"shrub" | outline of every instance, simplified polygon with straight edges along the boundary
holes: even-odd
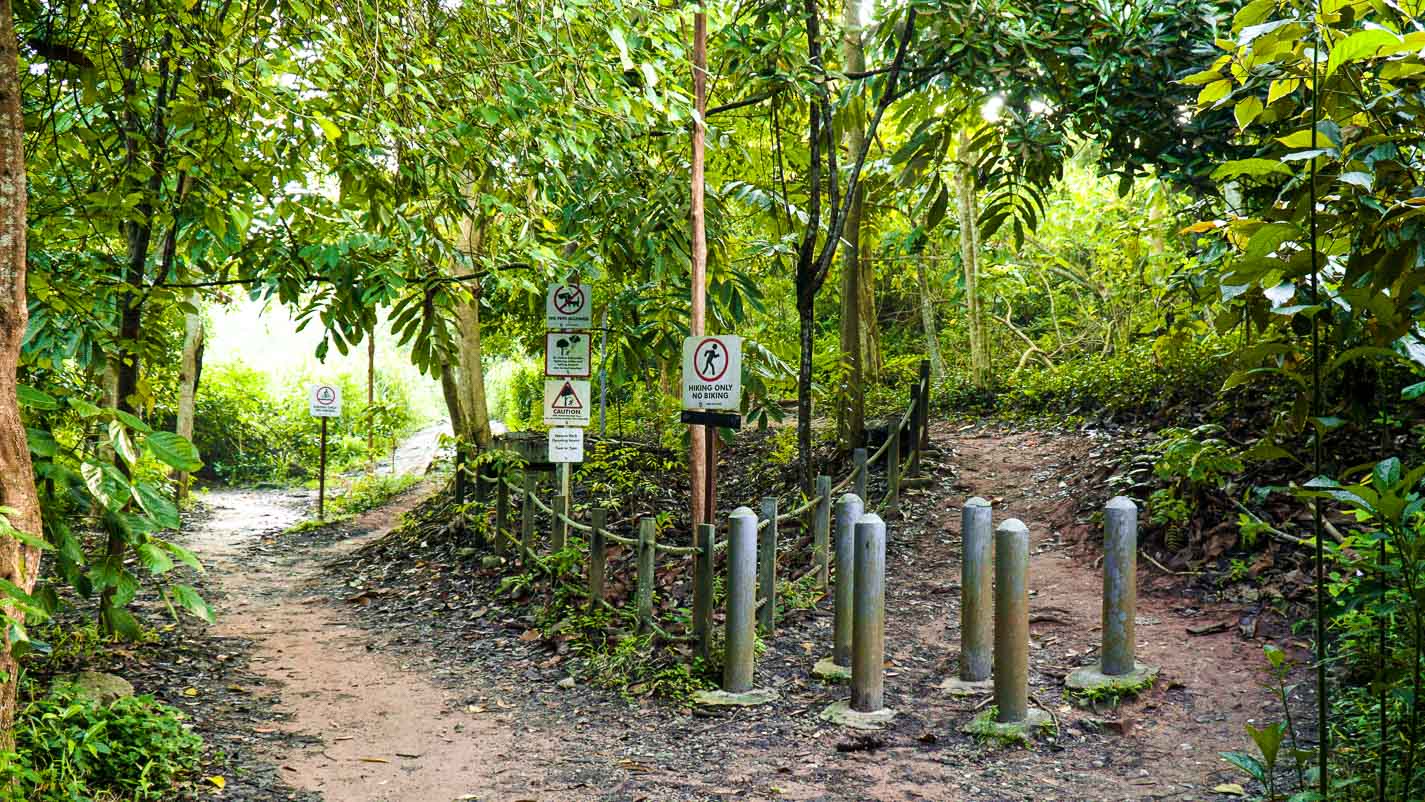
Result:
[[[198,768],[203,741],[182,723],[182,713],[147,696],[120,699],[107,706],[74,697],[61,690],[53,695],[33,701],[20,711],[15,724],[16,752],[0,757],[0,799],[4,802],[69,802],[113,797],[138,802],[174,798],[173,788]]]

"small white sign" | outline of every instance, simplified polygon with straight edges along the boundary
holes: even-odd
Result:
[[[584,456],[584,432],[582,428],[563,427],[549,429],[548,440],[549,462],[554,463],[582,463]]]
[[[690,409],[736,411],[740,409],[741,381],[741,337],[733,335],[686,337],[683,352],[683,408]]]
[[[315,385],[311,387],[309,398],[309,407],[310,415],[316,417],[340,417],[342,404],[340,388],[334,385]]]
[[[554,426],[565,425],[585,426],[590,422],[590,382],[586,380],[568,379],[554,379],[545,381],[543,420],[546,424]]]
[[[591,367],[590,336],[588,332],[550,332],[546,334],[545,376],[554,377],[571,377],[586,378],[591,375]]]
[[[550,329],[573,329],[590,328],[592,324],[592,286],[582,284],[552,284],[547,287],[546,304],[546,327]]]

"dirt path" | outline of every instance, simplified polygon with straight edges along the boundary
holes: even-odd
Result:
[[[812,680],[807,669],[830,648],[829,604],[788,616],[758,661],[758,684],[779,690],[782,700],[761,708],[709,714],[568,683],[564,645],[537,632],[488,593],[496,573],[472,578],[460,566],[420,562],[355,576],[331,571],[330,563],[381,534],[417,496],[351,523],[355,538],[332,533],[310,543],[272,537],[301,513],[305,500],[272,494],[214,493],[212,517],[191,542],[224,578],[218,635],[252,641],[251,669],[272,689],[276,725],[296,738],[255,747],[281,767],[285,782],[333,802],[444,802],[448,800],[892,800],[1086,802],[1207,799],[1215,784],[1235,779],[1216,753],[1243,746],[1242,725],[1269,704],[1258,674],[1260,649],[1232,632],[1190,639],[1185,626],[1236,616],[1232,609],[1204,609],[1152,590],[1161,581],[1145,571],[1138,623],[1141,657],[1164,667],[1158,688],[1116,712],[1094,713],[1062,701],[1062,676],[1096,656],[1101,579],[1091,556],[1077,555],[1062,541],[1078,497],[1103,490],[1064,483],[1098,447],[1090,437],[938,427],[933,435],[940,452],[928,462],[934,486],[907,494],[902,520],[890,522],[887,703],[901,712],[893,726],[869,739],[824,724],[817,714],[847,691]],[[959,732],[981,702],[947,696],[935,687],[954,672],[958,640],[959,502],[974,493],[994,499],[997,519],[1021,517],[1033,532],[1031,691],[1060,721],[1059,737],[1028,750],[990,748]]]

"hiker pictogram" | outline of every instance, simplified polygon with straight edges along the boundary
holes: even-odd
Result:
[[[695,354],[695,371],[700,379],[707,382],[716,382],[726,373],[729,362],[727,348],[718,338],[707,338],[698,345]]]

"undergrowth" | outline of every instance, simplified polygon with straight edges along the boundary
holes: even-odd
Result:
[[[4,802],[117,802],[122,799],[143,802],[174,799],[176,789],[191,779],[200,763],[202,740],[183,723],[183,713],[144,696],[121,699],[106,705],[73,696],[68,691],[60,690],[31,702],[20,709],[15,722],[15,752],[0,755],[0,799]]]

